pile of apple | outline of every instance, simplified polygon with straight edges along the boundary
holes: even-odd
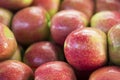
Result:
[[[120,80],[120,0],[0,0],[0,80]]]

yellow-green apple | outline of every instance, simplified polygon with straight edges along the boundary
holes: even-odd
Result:
[[[118,25],[114,25],[109,31],[108,33],[108,37],[109,51],[109,56],[110,62],[114,63],[115,64],[120,65],[120,55],[119,57],[120,53],[120,36],[119,38],[120,32],[120,24],[116,24]]]
[[[120,11],[120,0],[96,0],[96,12],[108,10],[111,11]]]
[[[60,3],[60,0],[34,0],[33,3],[34,6],[40,6],[46,9],[50,15],[51,17],[58,11]]]
[[[93,15],[91,19],[91,23],[90,21],[91,27],[92,27],[100,29],[106,33],[108,33],[109,29],[116,24],[120,23],[120,13],[116,11],[103,11],[99,12]]]
[[[49,34],[48,19],[49,17],[47,16],[49,16],[45,9],[41,7],[29,7],[25,8],[21,10],[17,13],[15,15],[13,18],[12,25],[12,30],[18,42],[23,45],[29,45],[35,42],[41,41],[42,40],[46,40],[46,37],[47,39]]]
[[[65,56],[69,64],[71,64],[76,70],[81,71],[92,71],[105,65],[107,61],[107,47],[106,34],[100,30],[99,29],[91,28],[82,28],[80,29],[81,28],[77,29],[70,33],[67,37],[64,44],[64,50]]]
[[[91,17],[94,11],[94,5],[93,0],[64,0],[62,3],[60,8],[62,9],[60,10],[73,9],[74,9],[82,12],[86,14],[88,17],[89,19]]]
[[[105,66],[107,67],[103,67],[93,72],[90,76],[89,80],[119,80],[120,78],[120,67],[116,66]]]
[[[76,10],[65,10],[61,11],[54,15],[51,21],[51,28],[50,26],[51,35],[54,41],[59,44],[63,46],[64,44],[64,42],[68,34],[72,32],[74,30],[78,28],[82,28],[88,25],[88,20],[87,16],[83,13]]]
[[[7,60],[0,63],[0,80],[31,80],[29,79],[33,77],[33,72],[31,68],[25,64],[19,61],[15,60]]]
[[[51,61],[53,62],[48,62],[38,67],[35,72],[35,80],[76,80],[76,77],[72,68],[70,65],[64,62],[60,61]]]
[[[0,61],[8,59],[13,55],[16,49],[17,45],[17,43],[13,33],[7,26],[1,23],[0,24]]]
[[[60,60],[60,59],[62,55],[63,54],[58,52],[60,51],[58,50],[56,45],[50,42],[46,41],[40,41],[42,42],[38,42],[33,44],[29,46],[25,52],[24,58],[24,62],[27,64],[34,70],[42,64],[43,64],[47,62],[53,61]]]
[[[0,8],[0,23],[2,23],[8,26],[9,28],[10,26],[13,14],[12,12],[4,8]]]
[[[34,1],[32,0],[0,0],[0,7],[6,8],[12,10],[16,10],[27,7],[30,5],[32,5],[30,4]]]

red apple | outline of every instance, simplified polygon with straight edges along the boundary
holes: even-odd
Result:
[[[74,10],[64,10],[62,11],[61,11],[54,15],[51,21],[51,25],[50,29],[51,31],[51,35],[54,41],[59,44],[62,45],[63,45],[66,38],[68,34],[72,32],[74,30],[78,28],[82,28],[86,26],[87,26],[88,22],[88,18],[87,17],[84,13]]]
[[[2,23],[8,26],[9,28],[10,26],[13,14],[12,12],[4,8],[0,8],[0,23]]]
[[[113,11],[120,11],[120,0],[96,0],[96,10],[97,12],[102,11],[108,10]]]
[[[8,59],[12,56],[16,49],[17,45],[16,40],[14,36],[12,31],[5,25],[0,23],[0,61]]]
[[[58,11],[60,3],[60,0],[34,0],[33,3],[33,5],[38,6],[40,6],[46,9],[51,16],[52,16]]]
[[[107,61],[107,48],[106,37],[105,33],[98,29],[92,28],[84,28],[80,29],[80,28],[73,31],[73,32],[68,35],[65,41],[64,48],[65,56],[67,60],[76,70],[81,71],[91,71],[96,69],[100,67],[105,65]]]
[[[120,80],[120,67],[114,66],[106,66],[108,67],[104,67],[97,70],[93,72],[90,76],[89,80]]]
[[[31,4],[33,0],[0,0],[0,7],[2,7],[12,10],[17,10],[22,8],[27,7]]]
[[[13,60],[7,60],[0,63],[0,80],[28,80],[33,77],[33,70],[32,72],[31,68],[28,68],[30,67],[25,64],[19,61]]]
[[[33,70],[34,68],[34,70],[42,64],[50,61],[54,61],[59,60],[61,54],[62,57],[62,53],[59,53],[57,49],[57,46],[50,42],[46,41],[42,41],[42,42],[35,43],[33,44],[29,47],[27,49],[25,52],[24,58],[24,62],[29,65]]]
[[[88,17],[89,18],[92,16],[94,8],[94,5],[93,0],[64,0],[61,5],[61,10],[68,9],[74,9],[82,12],[85,13]]]
[[[76,80],[76,78],[73,70],[70,65],[67,64],[67,63],[59,61],[52,61],[54,62],[49,62],[42,65],[37,68],[35,72],[35,80]]]
[[[120,13],[116,11],[102,11],[100,12],[99,12],[94,15],[93,16],[91,20],[91,24],[90,22],[91,26],[92,27],[100,29],[106,33],[108,33],[109,29],[113,26],[119,23],[120,23]]]
[[[13,18],[12,25],[12,29],[17,40],[20,44],[25,45],[29,45],[35,42],[41,41],[42,40],[46,40],[44,39],[48,38],[49,31],[48,24],[48,14],[44,8],[40,7],[29,7],[21,10],[16,14],[15,15]]]

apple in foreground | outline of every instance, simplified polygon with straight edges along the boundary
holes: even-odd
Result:
[[[112,64],[120,65],[120,55],[119,57],[120,53],[120,36],[119,38],[120,34],[120,24],[116,24],[118,25],[114,25],[109,31],[108,33],[108,37],[109,51],[109,56],[110,62],[114,63]]]
[[[60,56],[64,55],[63,54],[58,52],[60,51],[58,50],[56,45],[50,42],[46,41],[42,41],[40,42],[35,43],[28,47],[28,48],[25,52],[24,58],[24,62],[27,64],[34,70],[41,65],[47,62],[60,60]]]
[[[71,66],[68,64],[64,62],[60,61],[51,61],[53,62],[49,62],[42,65],[37,68],[35,72],[35,80],[76,80],[76,77],[74,72]]]
[[[32,5],[30,4],[34,1],[32,0],[0,0],[0,7],[6,8],[12,10],[16,10],[27,7],[30,5]]]
[[[13,33],[6,25],[0,23],[0,61],[8,59],[13,55],[17,47],[17,43]]]
[[[19,61],[13,60],[7,60],[0,63],[0,80],[28,80],[32,79],[33,75],[33,72],[30,67],[23,63]]]
[[[41,41],[42,40],[46,40],[46,37],[47,39],[49,34],[48,19],[49,21],[48,16],[48,14],[44,8],[40,7],[28,7],[26,8],[25,8],[17,12],[13,18],[12,25],[12,30],[19,44],[20,43],[22,45],[29,45],[35,42]]]
[[[51,17],[58,11],[60,3],[60,0],[34,0],[33,3],[34,6],[40,6],[46,9],[50,15]]]
[[[0,23],[2,23],[8,26],[9,28],[11,23],[11,22],[13,15],[14,14],[10,11],[4,8],[0,8]]]
[[[64,44],[64,42],[69,33],[70,33],[74,30],[78,28],[82,28],[88,25],[88,20],[87,16],[83,13],[76,10],[65,10],[61,11],[54,15],[51,21],[51,28],[50,26],[51,35],[54,41],[59,44],[63,46]]]
[[[76,70],[81,71],[92,71],[105,65],[107,61],[107,48],[106,37],[105,33],[98,29],[92,28],[83,28],[81,29],[77,29],[75,30],[67,36],[66,41],[65,39],[64,50],[65,56],[69,64],[71,64]]]
[[[90,76],[89,80],[120,80],[120,67],[114,66],[108,66],[101,68],[93,72]]]
[[[90,21],[91,27],[92,27],[100,29],[106,33],[108,33],[109,29],[113,26],[119,23],[120,23],[120,13],[116,11],[102,11],[100,12],[99,12],[93,15],[91,19],[91,23]]]

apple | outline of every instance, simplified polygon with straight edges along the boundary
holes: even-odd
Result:
[[[20,43],[22,45],[29,45],[35,42],[42,41],[42,40],[46,40],[48,37],[49,33],[49,29],[48,24],[49,18],[48,14],[44,8],[40,7],[29,7],[25,8],[17,12],[13,18],[12,23],[12,30],[19,44]]]
[[[70,64],[77,70],[82,72],[83,71],[92,71],[101,67],[105,65],[106,65],[107,59],[107,45],[106,36],[104,32],[98,29],[92,28],[82,28],[80,29],[81,28],[77,29],[70,33],[67,37],[64,44],[64,50],[65,56],[69,64]]]
[[[120,36],[119,38],[120,32],[120,24],[116,24],[118,25],[114,25],[109,31],[108,33],[108,37],[109,51],[109,56],[110,60],[113,64],[120,65],[120,55],[119,57],[120,53]]]
[[[8,59],[12,56],[15,51],[17,47],[17,43],[13,33],[7,26],[1,23],[0,24],[0,61]]]
[[[51,61],[53,62],[48,62],[38,67],[35,72],[35,80],[76,80],[76,77],[74,72],[72,68],[69,64],[66,63],[61,61]]]
[[[120,23],[120,13],[116,11],[102,11],[100,12],[99,12],[93,15],[90,22],[91,26],[92,27],[100,29],[106,33],[108,33],[109,29],[113,26],[119,23]]]
[[[63,46],[64,44],[64,42],[69,33],[70,33],[74,30],[78,28],[82,28],[88,25],[88,20],[87,16],[83,13],[76,10],[65,10],[61,11],[54,15],[51,21],[51,28],[50,26],[51,35],[54,41],[59,44]]]
[[[56,15],[57,10],[58,11],[60,3],[60,0],[34,0],[33,3],[34,6],[40,6],[46,9],[51,16],[52,17],[55,13]]]
[[[96,0],[96,12],[108,10],[111,11],[120,11],[120,0]]]
[[[12,12],[4,8],[0,8],[0,23],[2,23],[8,26],[9,28],[10,26],[13,14]]]
[[[120,78],[120,67],[116,66],[105,66],[107,67],[103,67],[93,72],[90,76],[89,80],[119,80]]]
[[[93,0],[64,0],[61,5],[61,10],[72,9],[74,9],[82,12],[86,14],[88,17],[89,19],[91,17],[94,11],[94,4]]]
[[[34,1],[32,0],[0,0],[0,7],[6,8],[12,10],[18,10],[22,8],[28,7],[30,5],[32,5],[30,4]]]
[[[13,60],[7,60],[0,63],[0,80],[28,80],[33,77],[33,72],[31,68],[25,64],[19,61]]]
[[[34,70],[41,65],[47,62],[53,61],[60,60],[63,54],[61,53],[59,53],[59,51],[56,45],[50,42],[46,41],[40,41],[42,42],[38,42],[33,44],[29,46],[25,52],[24,58],[24,62],[28,65]]]

